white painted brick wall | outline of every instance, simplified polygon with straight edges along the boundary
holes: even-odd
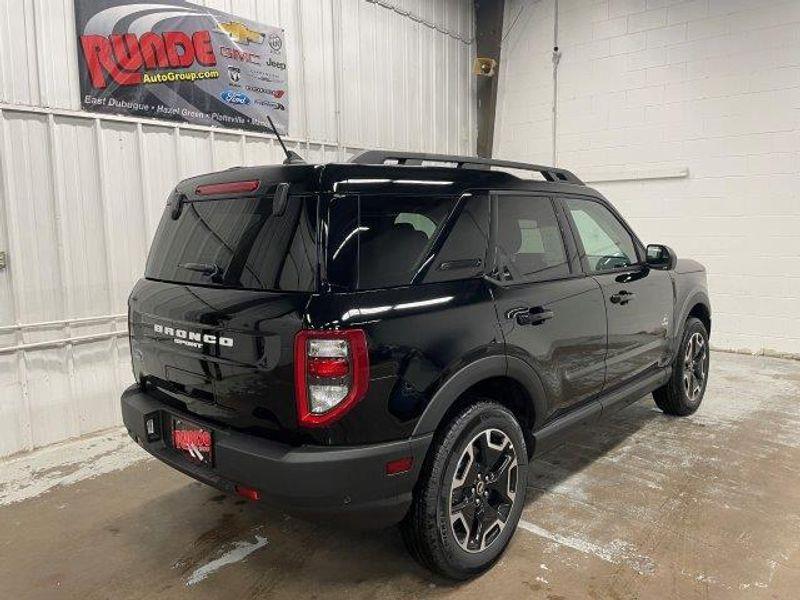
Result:
[[[650,179],[595,183],[625,215],[645,241],[668,243],[682,256],[697,258],[708,267],[714,314],[714,345],[721,348],[800,355],[800,0],[560,0],[559,45],[563,55],[559,66],[557,162],[587,179],[688,168],[689,176],[681,179]],[[509,0],[506,4],[506,29],[519,12],[516,26],[506,34],[501,62],[499,106],[495,156],[549,164],[552,156],[552,61],[554,0]]]

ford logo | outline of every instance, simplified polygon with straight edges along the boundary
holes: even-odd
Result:
[[[242,105],[249,105],[251,102],[250,98],[242,92],[228,89],[221,92],[220,97],[223,101],[229,104]]]

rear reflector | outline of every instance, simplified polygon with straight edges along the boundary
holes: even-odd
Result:
[[[208,184],[201,185],[196,188],[196,195],[216,195],[251,192],[256,190],[260,184],[260,180],[249,180],[245,181],[241,181],[224,183]]]
[[[236,485],[234,489],[236,494],[252,501],[258,501],[261,499],[261,495],[259,491],[253,488],[242,486]]]
[[[349,371],[349,361],[345,358],[310,358],[308,362],[308,373],[314,377],[325,378],[334,378],[343,377],[347,375]]]
[[[369,363],[365,332],[358,328],[332,331],[300,330],[295,339],[295,393],[299,425],[310,427],[326,426],[342,417],[366,394],[369,380]]]
[[[413,457],[405,457],[387,462],[384,470],[387,475],[394,475],[410,471],[413,464]]]

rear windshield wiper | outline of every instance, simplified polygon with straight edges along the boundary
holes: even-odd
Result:
[[[211,277],[214,278],[221,274],[221,270],[219,266],[213,263],[203,263],[188,262],[184,263],[179,263],[177,267],[184,269],[198,272]]]

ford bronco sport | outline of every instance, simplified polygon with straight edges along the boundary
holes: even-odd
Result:
[[[367,151],[342,164],[305,164],[293,157],[276,166],[237,168],[184,180],[171,194],[150,250],[144,277],[134,286],[129,301],[130,345],[135,382],[121,398],[124,422],[132,437],[156,458],[196,479],[224,490],[306,515],[331,515],[378,527],[399,523],[409,550],[424,565],[445,576],[461,580],[481,572],[497,561],[513,534],[524,507],[528,464],[533,456],[557,445],[572,428],[587,425],[651,392],[658,406],[669,415],[689,415],[698,408],[706,387],[709,364],[710,307],[704,267],[658,244],[645,247],[609,202],[567,170],[549,167],[455,156]],[[517,177],[524,170],[539,179]]]

